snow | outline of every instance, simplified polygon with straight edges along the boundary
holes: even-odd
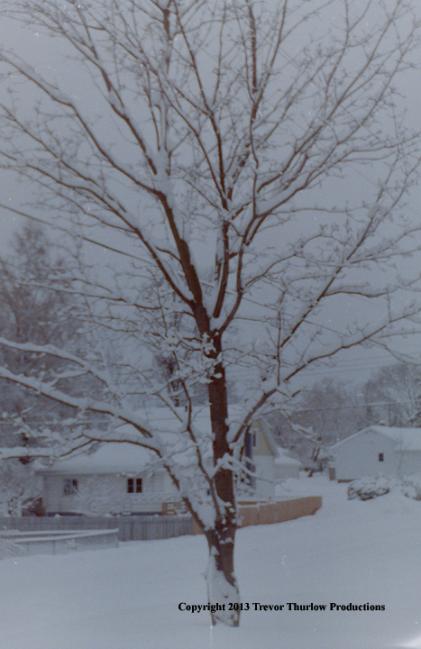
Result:
[[[40,448],[32,447],[28,448],[27,446],[23,447],[14,446],[16,447],[10,447],[0,448],[0,460],[13,459],[24,457],[28,457],[29,451],[31,455],[46,456],[46,449],[41,447]]]
[[[419,559],[419,540],[421,536],[421,504],[395,492],[369,502],[347,501],[346,487],[315,476],[311,479],[291,480],[284,486],[293,494],[318,493],[323,496],[323,507],[316,515],[277,525],[244,528],[238,533],[237,570],[243,602],[270,604],[287,603],[385,604],[386,611],[243,611],[240,629],[209,628],[209,612],[178,611],[178,603],[206,604],[206,590],[203,572],[207,562],[207,548],[203,537],[183,537],[175,539],[120,544],[119,548],[60,556],[5,559],[0,562],[0,624],[3,646],[10,649],[225,649],[229,646],[235,649],[279,649],[284,646],[290,649],[397,649],[421,647],[421,563]]]
[[[156,456],[146,448],[132,444],[118,443],[108,443],[101,446],[96,450],[89,454],[83,453],[65,460],[58,460],[49,466],[43,467],[38,470],[38,473],[46,474],[75,475],[93,475],[116,473],[138,473],[143,470],[152,463]]]
[[[385,435],[394,441],[399,445],[399,450],[406,451],[421,450],[421,428],[405,428],[391,427],[375,426],[371,429],[381,434]]]
[[[369,426],[369,427],[350,436],[333,445],[330,449],[335,449],[341,445],[346,444],[350,439],[368,432],[372,432],[386,436],[398,444],[398,451],[417,451],[421,450],[421,428],[408,428],[392,427],[377,425]]]
[[[92,452],[88,453],[84,451],[65,459],[59,459],[49,466],[41,466],[37,473],[46,474],[80,475],[89,474],[128,473],[138,472],[158,463],[156,454],[144,447],[135,444],[120,442],[109,442],[98,447]],[[145,441],[156,447],[161,447],[164,455],[172,459],[176,457],[178,466],[190,466],[194,455],[194,448],[189,439],[185,436],[177,434],[179,429],[184,430],[185,411],[180,408],[174,408],[174,414],[163,408],[149,408],[139,413],[155,424],[155,439],[151,443],[147,440],[143,440],[130,424],[121,425],[117,429],[117,435],[128,438],[132,436],[134,441]],[[193,414],[193,424],[197,439],[203,442],[204,450],[210,451],[210,444],[211,436],[209,414],[206,408],[200,407]],[[287,451],[277,446],[271,436],[269,431],[265,429],[267,438],[271,445],[275,458],[275,463],[279,465],[291,465],[300,466],[300,462],[291,457]],[[28,454],[28,448],[22,449],[0,449],[0,456],[6,456]],[[231,425],[239,421],[242,413],[238,407],[233,407],[230,421]],[[150,427],[148,422],[144,427]],[[44,455],[46,449],[42,449]]]
[[[277,447],[277,454],[275,460],[275,464],[280,466],[285,465],[292,466],[301,467],[300,461],[290,456],[287,450],[281,447]]]

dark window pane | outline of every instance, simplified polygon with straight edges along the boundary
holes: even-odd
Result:
[[[76,479],[65,479],[63,485],[63,495],[66,496],[76,495],[78,492],[78,480]]]

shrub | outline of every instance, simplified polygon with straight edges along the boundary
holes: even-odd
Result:
[[[353,499],[358,498],[363,501],[372,499],[389,493],[391,486],[391,481],[383,476],[375,476],[358,479],[354,481],[349,485],[347,493],[348,493],[348,499]]]

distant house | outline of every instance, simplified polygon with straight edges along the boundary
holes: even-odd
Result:
[[[257,420],[251,430],[246,437],[245,452],[248,457],[252,472],[255,476],[250,480],[256,498],[268,499],[273,498],[275,491],[274,486],[281,481],[290,478],[298,478],[301,467],[301,463],[296,459],[290,456],[289,452],[277,444],[275,439],[269,428],[263,420]]]
[[[151,452],[141,447],[126,443],[113,443],[109,442],[98,446],[91,452],[56,461],[49,466],[40,466],[37,470],[43,481],[42,498],[46,513],[121,514],[161,512],[176,506],[178,499],[178,494],[167,473],[158,463]],[[277,446],[272,436],[264,425],[257,423],[247,435],[245,449],[247,469],[239,482],[239,497],[267,500],[274,497],[276,483],[290,477],[299,477],[300,463]]]
[[[380,474],[399,478],[415,473],[421,473],[421,428],[401,428],[376,425],[365,428],[330,447],[330,459],[335,478],[339,481],[350,481],[358,478]]]

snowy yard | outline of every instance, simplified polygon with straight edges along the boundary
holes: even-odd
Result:
[[[8,559],[0,562],[0,624],[2,649],[223,649],[376,649],[421,647],[421,504],[395,493],[369,502],[347,501],[344,487],[316,478],[300,482],[294,492],[321,494],[324,500],[323,508],[315,516],[277,525],[247,528],[238,533],[237,567],[243,601],[253,604],[324,603],[384,604],[387,610],[370,612],[244,611],[240,629],[210,629],[208,613],[195,614],[178,611],[178,602],[202,603],[206,601],[203,574],[206,562],[206,547],[201,537],[183,537],[169,540],[128,543],[114,549],[63,556]]]

